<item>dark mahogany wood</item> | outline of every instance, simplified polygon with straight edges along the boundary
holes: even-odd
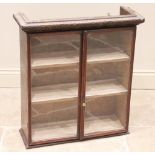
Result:
[[[80,130],[80,139],[82,140],[84,136],[84,120],[85,106],[82,105],[85,103],[86,84],[86,70],[87,54],[87,31],[83,31],[83,35],[82,46],[82,52],[83,50],[82,55],[82,60],[81,65],[82,63],[81,67],[82,65],[81,71],[82,69],[82,77],[81,86],[82,84],[81,93],[81,108],[80,106],[81,112],[81,121],[80,125],[81,123]]]
[[[14,15],[13,16],[16,21],[22,30],[27,32],[30,33],[44,32],[55,31],[63,31],[80,30],[97,29],[111,27],[131,26],[137,25],[143,22],[144,22],[144,18],[136,12],[128,7],[123,7],[122,5],[120,8],[120,15],[118,16],[105,16],[99,17],[85,18],[69,19],[49,20],[31,21],[22,13],[21,13]]]
[[[56,141],[58,140],[56,140],[52,141],[54,140],[43,141],[37,142],[30,145],[28,145],[28,143],[25,138],[25,136],[22,130],[23,129],[20,129],[20,133],[24,142],[26,148],[28,149],[40,147],[47,146],[62,144],[67,143],[65,142],[69,143],[74,142],[78,142],[79,140],[80,139],[70,138],[68,140],[68,138],[61,140]],[[103,133],[102,132],[102,136],[100,133],[96,133],[96,135],[90,135],[86,136],[82,139],[80,141],[83,141],[97,139],[105,137],[103,138],[106,138],[114,136],[120,136],[125,134],[129,134],[129,132],[125,130],[121,130],[117,131],[113,131],[108,133],[109,134],[105,133],[103,137]]]
[[[82,62],[83,54],[82,56],[83,52],[82,53],[83,49],[83,34],[81,31],[80,38],[80,48],[79,63],[79,82],[78,97],[78,124],[77,128],[78,132],[78,136],[79,140],[81,136],[81,131],[82,133],[81,129],[82,123],[81,125],[82,120],[81,122],[82,116],[81,109],[82,99],[81,101],[82,91]]]
[[[128,133],[129,120],[130,104],[131,91],[134,53],[136,34],[136,25],[140,24],[140,23],[144,22],[144,18],[136,12],[131,9],[127,7],[120,7],[120,16],[101,17],[70,19],[57,20],[51,21],[53,20],[35,21],[30,21],[22,14],[14,15],[14,18],[18,24],[20,28],[20,43],[21,75],[21,126],[20,133],[23,139],[26,148],[31,148],[43,146],[53,145],[68,142],[72,142],[82,140],[80,141],[96,138],[107,137],[109,136],[120,135]],[[31,48],[30,37],[37,35],[44,35],[48,36],[49,35],[60,33],[66,35],[77,33],[81,36],[80,41],[81,45],[79,59],[79,77],[78,100],[78,116],[77,133],[77,137],[70,137],[57,139],[41,140],[36,142],[32,142],[32,132],[31,125],[32,125],[31,121],[32,115],[31,117],[32,110],[31,112],[32,107],[31,102]],[[89,32],[102,33],[107,31],[120,30],[120,31],[124,29],[133,30],[134,33],[131,45],[132,46],[130,66],[129,72],[130,72],[129,76],[128,85],[128,92],[126,114],[126,124],[125,129],[103,132],[96,132],[89,134],[84,135],[84,118],[85,108],[82,103],[85,103],[86,84],[87,50],[87,35]]]
[[[31,115],[32,113],[31,97],[31,85],[32,87],[31,82],[31,56],[30,45],[31,47],[30,42],[30,36],[31,35],[27,34],[27,54],[28,68],[28,75],[27,80],[28,78],[28,134],[29,132],[28,137],[28,141],[30,145],[32,142],[32,126],[31,128],[32,124],[31,119],[32,117]]]

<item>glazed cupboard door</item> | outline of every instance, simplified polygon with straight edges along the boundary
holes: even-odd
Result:
[[[118,28],[99,30],[85,32],[87,45],[84,47],[87,53],[86,68],[86,84],[85,101],[83,110],[84,112],[84,137],[95,136],[100,135],[100,136],[112,134],[121,132],[126,131],[128,126],[129,108],[130,93],[131,81],[131,77],[133,58],[133,54],[135,35],[135,28]]]
[[[60,141],[72,139],[77,139],[78,135],[78,112],[79,100],[78,96],[79,88],[79,77],[80,69],[79,71],[80,62],[79,58],[80,58],[81,47],[80,46],[81,35],[77,32],[73,33],[69,32],[68,33],[62,32],[64,33],[60,33],[36,34],[31,34],[30,39],[31,63],[31,132],[32,142],[47,141],[47,140]],[[79,44],[75,46],[74,42],[78,42]]]

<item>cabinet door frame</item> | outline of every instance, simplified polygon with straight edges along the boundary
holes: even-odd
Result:
[[[82,77],[82,85],[81,109],[81,121],[80,126],[81,124],[80,131],[80,140],[82,140],[94,138],[104,137],[108,136],[124,134],[128,132],[129,121],[130,105],[131,90],[132,82],[133,67],[134,57],[135,46],[136,32],[136,26],[130,26],[132,27],[112,28],[99,29],[83,31],[83,50],[82,57],[83,55],[82,64],[83,68],[82,69],[83,72]],[[84,135],[84,129],[85,123],[84,125],[85,104],[83,107],[83,103],[85,103],[85,101],[86,95],[85,97],[86,91],[86,83],[87,61],[87,35],[92,32],[97,34],[98,33],[103,33],[108,31],[110,32],[117,31],[121,31],[123,30],[129,30],[133,31],[133,33],[131,45],[131,50],[130,63],[129,72],[128,87],[127,98],[126,114],[126,122],[125,129],[113,130],[114,131],[96,132],[88,135]]]
[[[79,71],[78,88],[78,96],[77,115],[77,136],[75,137],[56,138],[50,138],[50,134],[48,140],[44,140],[32,141],[32,111],[31,92],[32,88],[31,81],[32,76],[31,73],[32,68],[31,65],[31,47],[30,38],[33,36],[41,36],[43,35],[48,36],[60,34],[64,35],[75,34],[79,34],[80,40],[81,45],[83,41],[82,38],[82,31],[75,31],[65,32],[61,31],[63,32],[58,32],[40,33],[35,33],[27,34],[27,44],[28,50],[27,48],[28,58],[27,57],[28,65],[28,142],[29,148],[32,147],[36,146],[40,147],[38,146],[49,144],[62,143],[74,141],[78,141],[79,140],[80,130],[80,126],[81,120],[80,122],[80,117],[81,111],[80,113],[81,101],[80,94],[82,85],[81,84],[82,70],[81,72],[82,65],[81,67],[82,61],[81,63],[82,55],[82,46],[80,46],[79,57]],[[26,142],[26,139],[25,140]]]

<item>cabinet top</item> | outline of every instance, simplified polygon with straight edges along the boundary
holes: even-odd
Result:
[[[14,19],[22,30],[28,33],[48,32],[63,31],[85,30],[94,29],[104,28],[113,27],[117,27],[134,26],[144,22],[145,21],[144,17],[143,17],[135,11],[128,7],[122,6],[120,8],[120,15],[116,16],[107,16],[79,18],[69,18],[65,19],[47,20],[29,20],[23,13],[13,14]]]

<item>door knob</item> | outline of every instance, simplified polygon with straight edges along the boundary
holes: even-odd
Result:
[[[85,102],[81,105],[84,107],[86,107],[86,103]]]

